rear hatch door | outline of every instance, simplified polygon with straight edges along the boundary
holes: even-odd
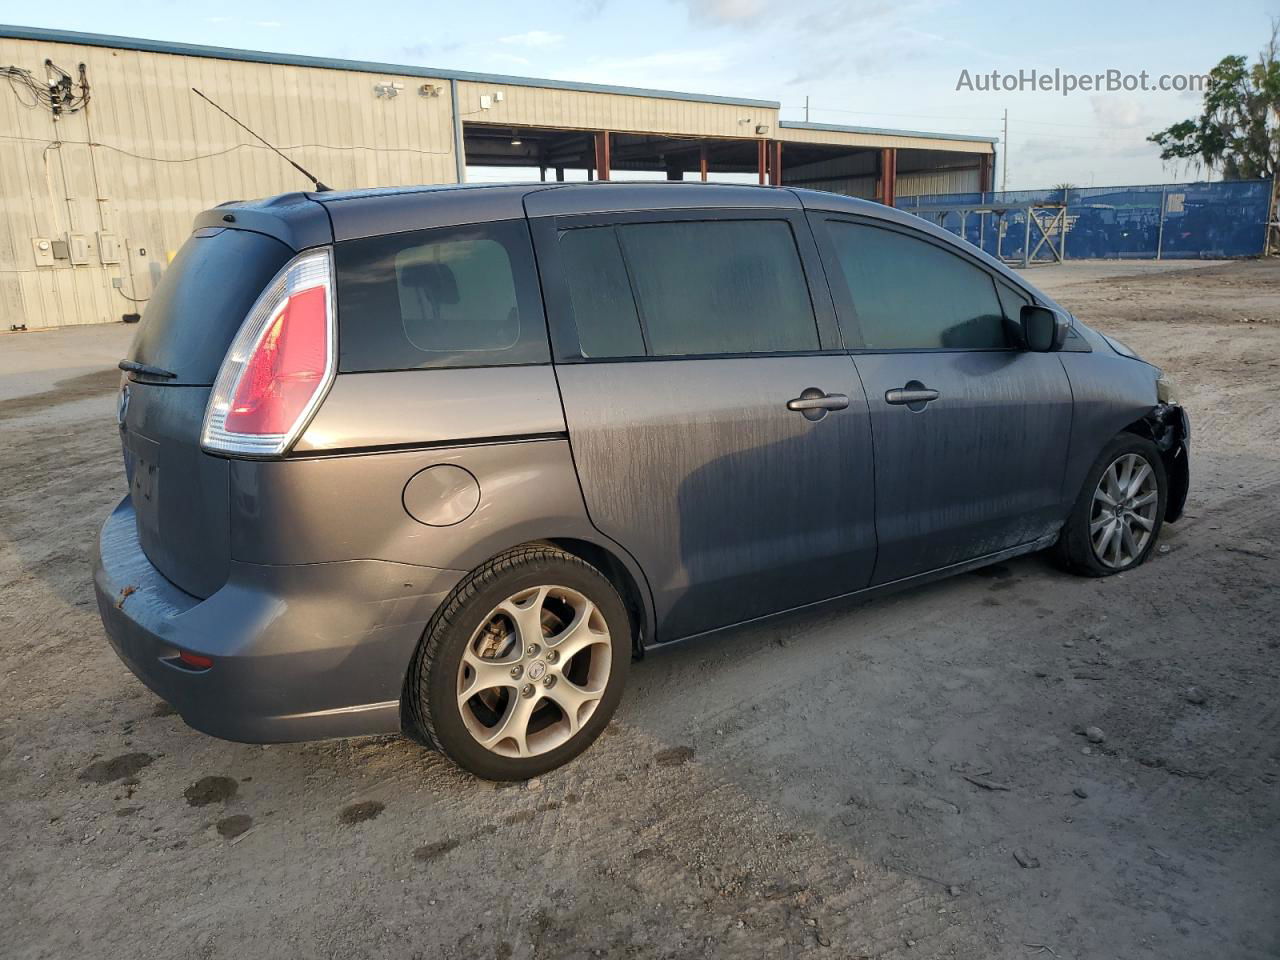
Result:
[[[214,226],[196,229],[168,267],[147,306],[128,359],[155,372],[130,372],[122,387],[118,408],[125,465],[142,548],[153,565],[179,588],[197,597],[208,597],[226,581],[230,563],[228,481],[229,461],[201,451],[200,436],[209,395],[228,347],[258,296],[295,251],[279,239],[250,230]]]

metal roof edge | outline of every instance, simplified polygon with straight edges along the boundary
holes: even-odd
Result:
[[[869,135],[911,137],[969,142],[998,143],[1000,138],[982,136],[895,129],[865,127],[809,122],[779,120],[779,128],[832,132],[838,132]]]
[[[359,72],[564,90],[773,109],[780,109],[781,102],[672,91],[451,70],[439,70],[420,66],[297,55],[71,31],[15,25],[0,24],[0,38],[49,42],[134,50],[155,53]]]

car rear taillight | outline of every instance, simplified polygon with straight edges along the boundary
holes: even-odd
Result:
[[[213,452],[266,457],[284,454],[306,424],[332,382],[336,360],[336,344],[331,249],[327,248],[302,253],[285,265],[260,296],[245,319],[220,368],[205,415],[201,441],[203,448]]]
[[[207,656],[193,653],[186,651],[180,651],[178,655],[178,660],[185,666],[191,669],[201,670],[210,669],[213,665],[213,659]]]

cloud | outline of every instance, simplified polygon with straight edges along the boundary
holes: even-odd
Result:
[[[1156,121],[1144,103],[1136,97],[1109,95],[1095,95],[1090,97],[1090,102],[1096,122],[1102,130],[1143,128],[1152,126]]]
[[[565,37],[561,34],[535,29],[524,33],[505,36],[498,39],[500,43],[531,48],[543,48],[557,45],[563,42]]]
[[[456,40],[439,42],[423,42],[402,46],[399,51],[403,57],[410,60],[416,60],[431,56],[454,53],[462,48],[462,43]]]
[[[768,8],[764,0],[685,0],[692,20],[731,25],[752,25],[765,14]]]
[[[525,66],[529,65],[531,61],[527,58],[515,55],[503,53],[492,53],[487,56],[488,61],[501,64],[517,66]]]
[[[628,57],[594,58],[587,63],[589,68],[598,73],[614,72],[625,75],[639,75],[651,77],[650,84],[664,75],[675,72],[690,72],[702,74],[711,74],[723,71],[728,64],[728,58],[724,51],[713,48],[669,50]]]
[[[260,20],[258,21],[253,21],[253,25],[262,28],[267,28],[272,29],[284,26],[283,22],[272,20]]]

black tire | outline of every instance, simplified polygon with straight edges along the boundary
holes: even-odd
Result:
[[[1146,560],[1158,541],[1166,510],[1168,493],[1168,480],[1163,461],[1154,443],[1144,437],[1126,432],[1118,435],[1109,442],[1089,471],[1055,548],[1055,557],[1066,570],[1081,576],[1104,577],[1134,569]],[[1101,560],[1095,551],[1090,533],[1090,526],[1093,519],[1094,495],[1105,471],[1120,458],[1130,454],[1140,456],[1150,466],[1155,479],[1158,498],[1150,537],[1136,556],[1118,566],[1111,566]]]
[[[509,781],[529,779],[563,765],[586,749],[604,731],[621,698],[631,659],[631,626],[626,607],[612,583],[596,568],[577,557],[548,544],[531,544],[502,553],[471,573],[458,585],[429,623],[409,668],[404,695],[406,734],[440,752],[464,769],[487,780]],[[604,691],[590,716],[566,742],[531,757],[503,756],[483,746],[469,730],[458,701],[458,683],[463,654],[492,611],[520,591],[544,585],[563,587],[587,597],[603,617],[609,633],[610,661]]]

